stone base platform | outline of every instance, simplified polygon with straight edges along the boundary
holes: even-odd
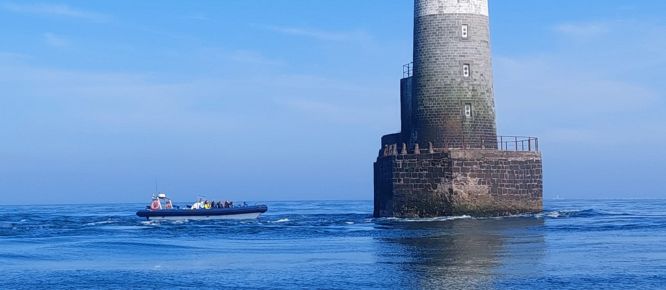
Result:
[[[374,165],[375,200],[374,209],[374,217],[429,217],[462,215],[483,216],[498,216],[529,213],[537,213],[543,210],[542,200],[543,190],[542,167],[542,158],[540,152],[524,152],[504,151],[493,149],[431,149],[425,153],[407,154],[404,148],[401,153],[395,148],[392,150],[384,150]]]

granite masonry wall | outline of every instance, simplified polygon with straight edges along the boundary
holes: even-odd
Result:
[[[428,142],[432,142],[436,147],[449,148],[491,148],[496,145],[496,137],[495,111],[490,43],[489,20],[488,16],[479,14],[432,14],[415,18],[414,45],[413,110],[413,131],[411,140],[406,140],[408,144],[418,143],[423,147]],[[471,116],[465,116],[463,108],[469,104],[472,109]],[[468,38],[462,38],[462,25],[468,26]],[[469,66],[469,76],[464,75],[464,66]]]
[[[475,149],[421,150],[420,154],[408,153],[403,149],[389,146],[380,152],[380,156],[375,164],[375,217],[425,217],[458,215],[491,216],[541,212],[543,188],[542,179],[542,163],[541,154],[537,152],[521,152]]]

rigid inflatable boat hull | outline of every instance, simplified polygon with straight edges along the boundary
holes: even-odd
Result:
[[[267,211],[267,206],[251,206],[249,207],[214,209],[207,209],[191,210],[187,209],[159,210],[142,210],[137,212],[137,216],[151,220],[231,220],[240,220],[257,219],[259,216]]]

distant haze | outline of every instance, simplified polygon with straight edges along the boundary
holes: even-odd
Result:
[[[381,135],[399,130],[399,82],[402,66],[412,60],[413,0],[355,0],[94,1],[0,1],[0,204],[45,203],[137,202],[149,199],[156,186],[179,200],[193,200],[198,194],[217,199],[254,200],[373,199],[372,167]],[[666,198],[661,182],[666,174],[666,95],[666,39],[665,2],[655,0],[633,1],[605,0],[510,1],[490,0],[498,125],[500,135],[527,135],[539,137],[544,156],[545,198]]]

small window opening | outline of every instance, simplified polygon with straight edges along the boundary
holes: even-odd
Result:
[[[469,26],[467,24],[463,24],[465,25],[462,25],[462,29],[461,34],[463,39],[468,39],[469,33],[468,35],[469,30]]]
[[[470,104],[465,104],[464,109],[464,114],[466,118],[471,118],[472,116],[472,105]]]
[[[468,64],[464,64],[463,67],[463,76],[466,78],[470,77],[470,65]]]

